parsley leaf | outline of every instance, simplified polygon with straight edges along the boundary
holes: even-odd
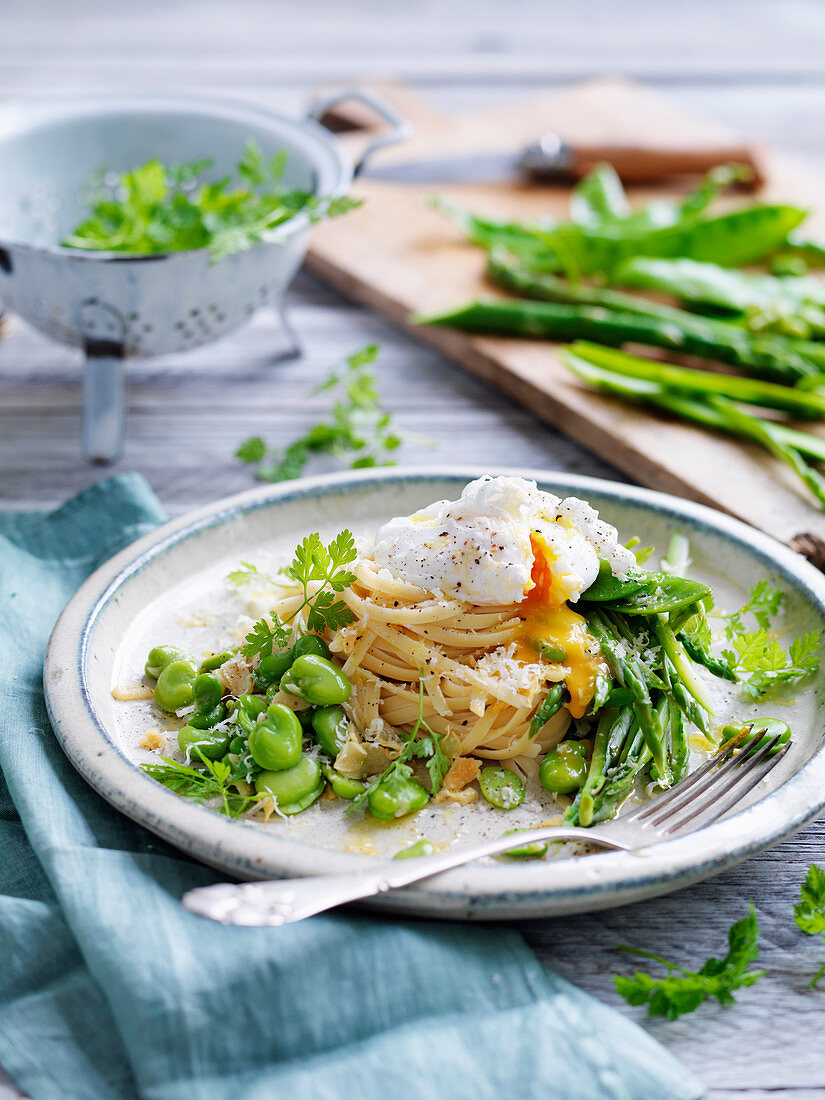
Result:
[[[309,608],[307,627],[310,632],[322,634],[327,629],[336,629],[354,620],[354,615],[344,602],[334,598],[336,594],[351,586],[356,576],[344,567],[356,559],[357,554],[354,538],[351,532],[346,529],[341,532],[325,547],[317,532],[307,535],[296,548],[293,560],[285,573],[303,588],[303,601],[292,617],[298,615],[305,606]],[[321,586],[310,593],[310,586],[316,584]]]
[[[273,611],[271,623],[264,619],[256,621],[251,630],[246,636],[245,643],[241,648],[241,653],[250,661],[257,655],[265,655],[273,652],[273,648],[276,644],[280,650],[286,649],[289,644],[289,633],[280,621]]]
[[[259,435],[243,441],[235,453],[241,461],[259,466],[255,474],[259,480],[275,483],[300,477],[313,454],[328,454],[347,461],[353,469],[393,465],[392,455],[403,443],[402,435],[394,427],[391,413],[382,408],[375,375],[369,368],[377,360],[378,345],[369,345],[348,357],[342,370],[332,372],[312,393],[337,391],[328,419],[312,425],[307,432],[282,450],[269,449]]]
[[[800,901],[793,906],[795,924],[807,935],[822,935],[825,940],[825,870],[815,864],[811,864],[800,890]],[[809,988],[813,988],[825,972],[825,963],[820,969],[809,984]]]
[[[208,158],[182,165],[164,165],[155,159],[120,175],[113,187],[106,172],[97,172],[90,181],[86,193],[91,215],[62,240],[64,247],[146,254],[208,248],[214,261],[258,242],[277,239],[281,225],[301,211],[313,222],[342,215],[361,203],[346,197],[328,199],[308,192],[286,189],[282,184],[287,155],[282,149],[267,161],[257,144],[249,140],[233,176],[207,182],[201,177],[213,164]]]
[[[758,955],[758,923],[752,902],[748,916],[735,923],[728,932],[728,952],[724,959],[711,958],[697,971],[690,971],[649,952],[623,946],[619,950],[658,962],[667,968],[667,977],[655,978],[644,972],[638,971],[631,977],[613,976],[617,992],[631,1005],[648,1005],[648,1016],[665,1016],[669,1021],[693,1011],[706,1000],[713,997],[722,1005],[734,1004],[733,990],[751,986],[763,976],[765,972],[748,969]]]
[[[266,446],[264,440],[259,436],[254,436],[249,438],[240,444],[235,453],[235,457],[247,464],[254,464],[262,462],[266,454]]]
[[[233,773],[230,764],[224,761],[211,761],[199,753],[204,770],[179,763],[168,757],[161,757],[163,764],[141,764],[142,770],[169,789],[199,804],[218,798],[222,801],[218,811],[230,817],[237,817],[255,801],[232,790],[235,784],[242,777]]]

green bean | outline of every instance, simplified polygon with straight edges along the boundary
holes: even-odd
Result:
[[[154,690],[154,699],[158,706],[165,711],[172,713],[192,704],[194,683],[198,674],[195,665],[189,659],[176,659],[171,661],[162,668],[156,682]]]
[[[291,815],[302,811],[314,802],[323,791],[325,784],[320,765],[312,756],[302,755],[296,765],[285,770],[271,771],[263,771],[255,779],[256,793],[272,796],[279,811],[284,814]]]
[[[433,844],[425,838],[422,838],[413,844],[398,851],[393,857],[393,859],[398,859],[415,858],[434,854],[435,848]]]
[[[161,646],[151,649],[148,655],[145,667],[145,673],[147,677],[156,680],[164,668],[175,660],[185,659],[185,655],[178,648],[171,646]]]
[[[342,774],[326,763],[322,763],[322,770],[336,796],[345,800],[351,800],[359,796],[366,789],[366,783]]]
[[[566,821],[588,827],[593,821],[598,808],[598,797],[606,781],[608,769],[612,767],[620,749],[632,732],[638,729],[631,707],[625,706],[620,708],[604,708],[600,715],[594,740],[594,746],[585,781],[565,815]]]
[[[554,793],[568,794],[579,789],[584,783],[588,772],[585,748],[581,743],[574,741],[563,741],[545,755],[539,770],[539,779],[543,787],[548,791]]]
[[[511,770],[501,766],[488,766],[481,769],[478,781],[482,795],[488,802],[497,808],[504,810],[514,809],[524,801],[525,793],[525,784],[519,775]]]
[[[282,680],[281,684],[282,690],[298,695],[315,705],[323,706],[343,703],[349,698],[351,690],[350,682],[339,668],[323,657],[313,654],[308,654],[297,658]]]
[[[258,720],[248,738],[250,752],[256,764],[269,773],[293,768],[300,761],[302,753],[302,727],[294,711],[280,703],[272,703],[267,709],[265,716]]]
[[[631,378],[590,363],[580,351],[574,356],[568,348],[562,356],[564,362],[580,378],[597,388],[623,398],[647,403],[707,427],[750,439],[763,445],[762,432],[756,432],[747,420],[734,420],[726,415],[726,411],[717,398],[713,406],[704,401],[681,396],[671,392],[659,382]],[[819,462],[825,462],[825,439],[772,421],[765,425],[777,442]]]
[[[312,714],[311,724],[315,733],[315,739],[322,749],[333,759],[338,755],[348,741],[349,721],[342,707],[336,705],[318,708]]]
[[[395,770],[375,784],[369,790],[368,801],[371,814],[380,821],[391,821],[421,810],[429,801],[429,795],[425,788],[418,781]]]

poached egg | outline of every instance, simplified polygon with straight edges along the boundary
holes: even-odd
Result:
[[[636,563],[633,554],[619,543],[616,529],[598,518],[598,513],[586,502],[574,497],[563,499],[538,489],[536,483],[518,477],[484,476],[468,484],[457,501],[440,501],[410,516],[393,518],[378,530],[373,550],[375,563],[399,578],[439,596],[450,596],[478,606],[498,606],[521,603],[536,585],[535,568],[540,565],[544,597],[558,604],[576,600],[597,577],[600,557],[607,559],[614,574],[622,580]]]
[[[480,607],[518,606],[522,626],[514,657],[527,665],[552,646],[550,660],[562,663],[570,699],[567,706],[572,716],[581,718],[593,696],[596,676],[604,664],[598,643],[588,633],[585,619],[569,606],[598,578],[600,557],[607,560],[615,577],[624,579],[637,562],[632,552],[620,544],[616,529],[600,519],[590,504],[576,497],[561,498],[538,489],[536,483],[517,477],[483,477],[468,484],[457,501],[440,501],[412,515],[394,518],[378,530],[373,550],[375,563],[392,575],[440,597],[453,597]]]

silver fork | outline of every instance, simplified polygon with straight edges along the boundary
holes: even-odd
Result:
[[[354,873],[235,884],[225,883],[193,889],[183,896],[183,905],[193,912],[228,925],[275,926],[295,922],[340,905],[395,890],[478,859],[541,841],[581,841],[608,849],[633,851],[715,822],[749,793],[779,761],[788,745],[779,746],[779,734],[755,751],[738,750],[744,734],[728,742],[712,757],[677,785],[617,818],[594,828],[555,826],[526,830],[441,854],[398,861],[379,861],[374,868]]]

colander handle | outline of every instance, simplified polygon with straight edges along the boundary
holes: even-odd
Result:
[[[364,169],[373,155],[378,150],[405,140],[410,137],[413,131],[412,125],[397,111],[380,96],[369,90],[344,88],[317,100],[311,105],[307,113],[307,118],[317,122],[341,103],[348,100],[355,100],[364,104],[389,125],[390,129],[377,135],[368,145],[355,164],[354,175],[358,176]]]

